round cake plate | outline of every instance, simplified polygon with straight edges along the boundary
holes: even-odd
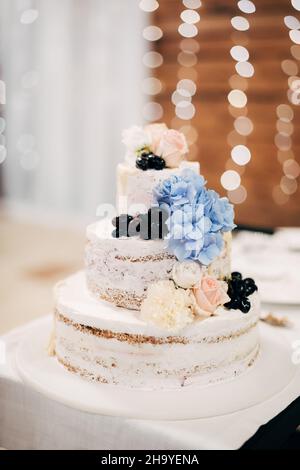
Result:
[[[98,384],[87,381],[65,370],[54,357],[50,357],[47,353],[47,349],[52,323],[48,318],[31,329],[20,344],[16,353],[16,365],[23,381],[34,389],[50,398],[73,408],[92,413],[138,419],[165,420],[182,420],[212,417],[231,413],[245,409],[260,403],[281,392],[293,379],[297,369],[292,363],[289,345],[281,335],[279,330],[267,325],[260,325],[261,339],[261,348],[259,356],[253,366],[244,373],[234,379],[204,386],[192,386],[176,390],[156,391],[137,390],[122,388],[114,385]]]

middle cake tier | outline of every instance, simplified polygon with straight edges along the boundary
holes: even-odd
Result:
[[[87,229],[86,264],[86,271],[87,285],[90,292],[95,298],[106,300],[118,306],[132,309],[139,310],[142,302],[145,297],[149,285],[160,280],[169,279],[174,265],[177,261],[174,255],[168,251],[166,240],[143,240],[137,237],[127,238],[113,238],[111,234],[113,229],[112,225],[105,220],[91,225]],[[208,266],[201,266],[202,270],[207,272],[220,280],[230,276],[231,270],[231,233],[229,232],[224,235],[224,247],[220,255]]]

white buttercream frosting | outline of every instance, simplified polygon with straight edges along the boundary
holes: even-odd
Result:
[[[179,175],[184,168],[190,168],[199,174],[200,167],[198,162],[191,162],[183,161],[178,168],[167,168],[159,171],[153,170],[143,171],[125,164],[119,164],[117,168],[117,208],[119,213],[123,213],[134,214],[138,212],[144,212],[151,207],[155,201],[153,197],[153,190],[155,186],[172,175]]]

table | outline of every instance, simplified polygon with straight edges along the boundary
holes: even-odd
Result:
[[[19,378],[14,365],[14,356],[17,345],[28,329],[32,328],[40,320],[36,320],[1,337],[6,346],[6,362],[0,366],[0,446],[9,449],[98,449],[112,450],[149,449],[237,449],[241,447],[264,447],[264,442],[277,446],[300,424],[300,367],[292,383],[276,396],[254,407],[228,415],[213,418],[182,421],[151,421],[128,419],[89,414],[68,407],[50,400],[24,385]],[[293,341],[300,340],[300,307],[272,307],[272,312],[287,315],[293,324],[293,328],[289,329],[280,328],[280,332],[284,334],[291,345]],[[254,436],[258,429],[275,418],[275,422],[262,429]],[[285,421],[284,433],[281,419]],[[267,432],[267,441],[263,437]],[[281,415],[282,410],[287,410]]]

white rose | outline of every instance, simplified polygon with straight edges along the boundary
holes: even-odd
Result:
[[[178,286],[186,289],[194,287],[198,283],[200,282],[201,276],[201,269],[198,263],[194,261],[185,261],[183,262],[177,262],[173,267],[172,273],[172,277],[174,281]]]
[[[149,135],[142,127],[136,126],[132,126],[132,127],[123,131],[122,136],[122,141],[125,145],[130,153],[135,153],[145,147],[149,147],[151,143]]]
[[[188,147],[186,139],[183,133],[178,132],[180,131],[169,129],[164,132],[161,138],[159,145],[157,149],[157,155],[161,156],[165,160],[167,168],[174,168],[178,167],[183,160],[185,155],[188,151]]]
[[[157,154],[160,143],[164,133],[168,130],[166,124],[162,123],[153,123],[155,124],[150,124],[145,127],[145,131],[148,133],[150,141],[151,141],[151,149],[155,155],[156,154]]]

